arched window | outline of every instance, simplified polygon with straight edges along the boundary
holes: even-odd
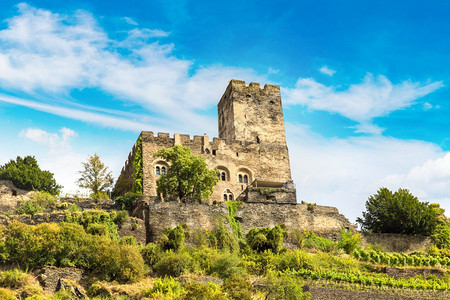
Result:
[[[229,201],[232,201],[233,200],[233,196],[234,195],[230,194],[227,196],[229,197]]]
[[[243,176],[243,181],[244,183],[248,183],[248,176],[246,175]]]
[[[223,197],[226,202],[227,199],[227,194],[224,194]]]
[[[160,169],[160,167],[158,166],[156,166],[156,175],[160,175],[161,174]]]
[[[226,173],[225,172],[221,172],[221,180],[224,181],[226,180]]]
[[[241,174],[239,174],[238,177],[238,182],[242,183],[243,182],[243,178]]]
[[[161,167],[161,175],[165,175],[166,173],[166,169],[163,165],[163,167]]]
[[[223,197],[224,201],[232,201],[234,197],[233,198],[233,194],[230,189],[225,189],[223,193]]]

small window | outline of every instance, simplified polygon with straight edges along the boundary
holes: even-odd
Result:
[[[260,139],[259,136],[256,136],[256,140],[258,144],[260,143]]]
[[[236,151],[236,157],[240,156],[239,155],[238,151],[237,153]]]
[[[12,190],[12,196],[17,196],[17,191],[16,190]]]
[[[212,155],[215,156],[216,154],[216,150],[212,150]]]
[[[227,194],[224,194],[223,197],[226,202],[227,199]]]
[[[217,177],[220,181],[220,173],[217,173]]]
[[[229,194],[229,201],[232,201],[233,199],[233,195],[231,194]]]
[[[165,175],[166,173],[166,168],[163,166],[161,169],[161,175]]]
[[[158,166],[156,166],[156,175],[160,175],[161,174],[160,169],[160,167]]]
[[[241,174],[239,174],[238,177],[238,182],[241,183],[243,182],[243,178]]]
[[[222,172],[221,175],[221,180],[224,181],[226,180],[226,176],[225,172]]]
[[[243,176],[243,181],[244,183],[248,183],[248,176],[246,175]]]

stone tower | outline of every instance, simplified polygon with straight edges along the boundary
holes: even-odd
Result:
[[[230,140],[237,140],[260,143],[261,144],[275,144],[281,146],[286,146],[286,141],[284,123],[281,100],[280,87],[266,84],[262,90],[259,83],[251,83],[247,87],[245,81],[237,80],[231,80],[226,90],[218,104],[218,118],[219,138]]]

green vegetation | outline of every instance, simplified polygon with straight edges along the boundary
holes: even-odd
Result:
[[[432,234],[438,224],[442,221],[440,217],[444,211],[437,205],[431,205],[426,202],[421,202],[406,189],[400,189],[394,193],[386,188],[382,188],[374,195],[370,196],[366,203],[366,212],[363,212],[363,218],[358,218],[357,221],[361,226],[363,230],[379,233],[419,234],[428,236]]]
[[[108,199],[109,197],[107,193],[112,186],[113,182],[112,174],[100,159],[98,155],[94,154],[89,157],[87,162],[82,163],[83,167],[83,171],[79,171],[80,177],[77,182],[79,187],[87,189],[91,191],[91,197],[95,199]]]
[[[142,138],[143,137],[139,136],[138,141],[137,139],[135,153],[133,163],[134,168],[133,177],[132,192],[138,194],[142,194],[143,192],[143,170],[142,149]]]
[[[238,201],[227,201],[228,210],[229,214],[226,217],[234,234],[236,238],[241,239],[242,237],[242,231],[240,222],[236,219],[235,215],[240,206],[241,206],[242,202]]]
[[[18,188],[26,190],[45,191],[54,195],[58,194],[62,187],[56,183],[52,172],[41,170],[34,156],[27,156],[23,158],[19,156],[17,156],[16,160],[11,160],[0,167],[0,180],[10,180]]]
[[[217,175],[215,170],[209,170],[203,157],[192,154],[190,148],[177,145],[169,149],[163,148],[157,151],[153,156],[162,158],[171,165],[166,174],[162,174],[157,180],[157,192],[162,193],[164,197],[169,197],[182,199],[186,198],[201,199],[208,199],[212,193],[214,187],[218,181]]]

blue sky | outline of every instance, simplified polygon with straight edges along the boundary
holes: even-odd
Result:
[[[68,193],[75,193],[77,174],[89,154],[98,153],[117,177],[129,151],[141,130],[217,136],[216,106],[230,78],[281,85],[291,166],[299,200],[338,207],[352,222],[362,213],[367,197],[383,186],[393,189],[407,188],[423,201],[438,202],[450,212],[450,106],[448,102],[450,71],[450,24],[448,20],[449,2],[397,1],[233,1],[212,3],[208,1],[41,1],[18,2],[5,0],[0,3],[0,127],[0,165],[18,155],[35,155],[42,168],[52,171]]]

